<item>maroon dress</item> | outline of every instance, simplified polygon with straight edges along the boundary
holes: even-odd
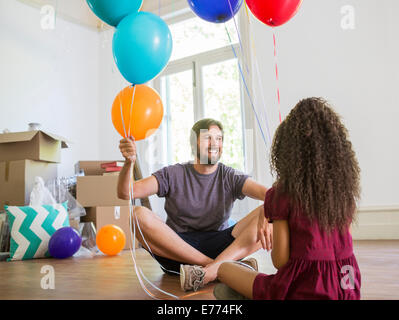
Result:
[[[290,257],[288,262],[273,275],[258,274],[253,285],[253,299],[335,299],[344,300],[351,299],[360,299],[361,274],[355,257],[353,253],[352,238],[348,230],[342,234],[337,229],[328,234],[320,229],[316,222],[312,224],[303,212],[295,211],[287,196],[279,196],[275,199],[275,189],[271,188],[266,194],[264,205],[265,215],[270,221],[277,220],[287,220],[289,225],[290,243]]]

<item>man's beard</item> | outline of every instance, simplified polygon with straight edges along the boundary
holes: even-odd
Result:
[[[220,159],[221,155],[219,151],[218,152],[216,156],[214,157],[208,155],[208,151],[206,155],[201,155],[199,146],[198,148],[197,146],[197,157],[200,161],[200,164],[211,165],[213,165],[217,163]]]

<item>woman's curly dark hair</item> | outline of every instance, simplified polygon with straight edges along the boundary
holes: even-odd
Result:
[[[307,98],[298,102],[278,128],[274,137],[271,153],[271,169],[277,174],[275,186],[278,194],[284,193],[297,204],[311,221],[317,221],[321,229],[328,231],[338,228],[340,231],[344,231],[354,219],[357,201],[360,197],[360,169],[351,143],[348,139],[348,133],[340,118],[323,98]]]

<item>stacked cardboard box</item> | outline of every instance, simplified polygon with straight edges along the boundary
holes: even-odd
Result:
[[[34,185],[34,180],[36,176],[41,176],[45,181],[57,178],[57,165],[60,161],[62,148],[68,148],[67,142],[63,137],[39,130],[37,131],[32,131],[0,134],[0,210],[4,208],[4,205],[12,205],[21,206],[28,205],[30,200],[30,194]]]
[[[117,191],[118,175],[105,175],[106,169],[101,166],[104,163],[109,163],[114,161],[78,161],[75,166],[75,173],[83,176],[77,176],[77,183],[76,188],[77,200],[86,210],[86,216],[82,217],[82,222],[93,222],[96,227],[97,231],[106,224],[113,224],[119,226],[124,232],[126,236],[126,242],[125,249],[129,249],[131,241],[130,222],[129,223],[130,213],[129,200],[123,200],[118,198]],[[138,243],[136,239],[136,247],[138,247]],[[119,163],[124,161],[115,161]]]

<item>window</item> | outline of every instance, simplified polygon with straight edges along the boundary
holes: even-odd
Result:
[[[245,169],[244,156],[243,121],[242,109],[241,88],[237,59],[232,49],[224,24],[213,24],[191,15],[188,19],[170,25],[174,46],[171,59],[167,67],[154,84],[159,91],[164,104],[165,114],[161,129],[167,148],[167,164],[189,161],[192,157],[189,139],[191,128],[196,121],[206,117],[213,118],[222,122],[225,132],[224,149],[221,161],[226,164],[240,170]],[[234,46],[238,49],[238,39],[233,20],[229,21],[226,25]]]
[[[192,85],[193,73],[191,69],[174,73],[161,77],[161,85],[162,99],[164,102],[166,109],[166,121],[163,122],[166,124],[166,129],[168,157],[168,164],[170,164],[189,160],[191,156],[190,153],[190,145],[187,133],[189,133],[194,121],[193,87]]]

